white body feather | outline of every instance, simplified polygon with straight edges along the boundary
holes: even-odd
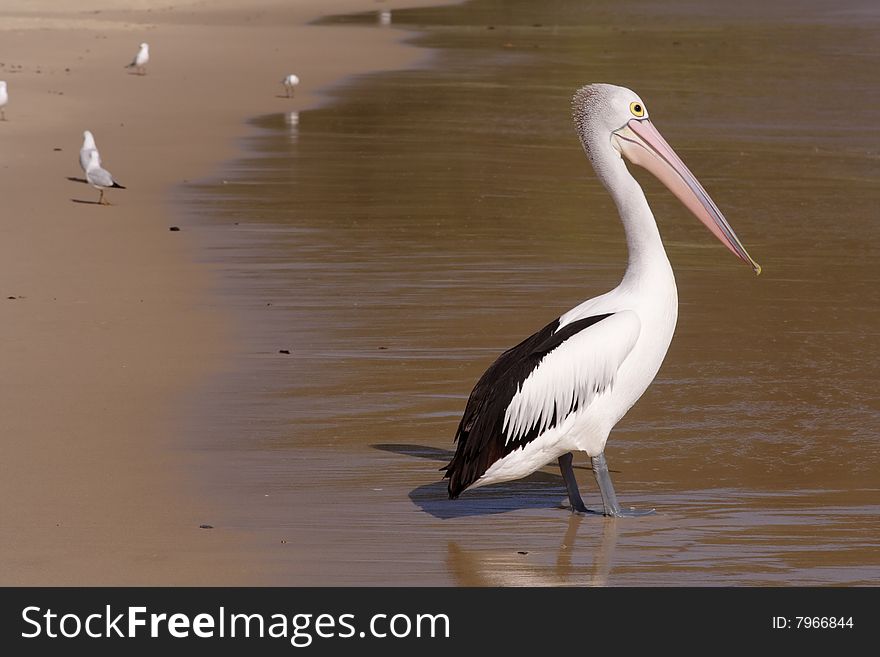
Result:
[[[86,176],[87,182],[97,189],[105,189],[113,187],[116,182],[110,172],[101,167],[97,150],[92,150],[89,154],[89,158],[86,170]]]
[[[149,61],[150,57],[149,52],[149,48],[148,44],[144,43],[140,47],[132,63],[133,66],[142,67],[146,65]]]
[[[300,81],[298,76],[294,74],[289,74],[283,78],[282,83],[285,88],[287,96],[291,97],[295,89],[299,85]]]
[[[141,43],[138,51],[132,61],[125,68],[136,68],[138,73],[143,74],[145,71],[145,65],[150,61],[149,46],[147,43]]]
[[[79,163],[83,171],[86,172],[89,166],[92,150],[97,154],[97,163],[100,167],[101,162],[99,153],[93,136],[90,131],[84,131],[83,136],[83,144],[79,153]]]

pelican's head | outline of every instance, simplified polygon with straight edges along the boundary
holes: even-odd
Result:
[[[586,139],[585,148],[590,148],[594,136],[606,141],[606,136],[621,128],[632,118],[647,118],[648,114],[644,103],[636,93],[626,88],[608,84],[592,84],[583,87],[576,92],[572,100],[573,116],[582,140]]]
[[[729,224],[703,187],[652,124],[645,104],[637,94],[627,88],[605,84],[593,84],[580,88],[573,97],[573,114],[578,133],[585,150],[598,172],[608,156],[624,157],[634,164],[644,167],[656,176],[733,253],[760,274],[762,268],[749,255]]]

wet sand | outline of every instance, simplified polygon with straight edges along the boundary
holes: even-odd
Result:
[[[180,197],[221,276],[221,294],[241,318],[245,352],[205,389],[192,419],[208,462],[204,484],[225,502],[221,523],[252,539],[252,558],[284,584],[635,585],[876,585],[880,579],[876,524],[880,506],[876,428],[877,282],[877,90],[871,74],[880,18],[870,2],[838,10],[819,3],[706,3],[549,3],[475,1],[461,7],[394,12],[394,23],[426,30],[418,44],[435,50],[432,67],[366,77],[334,92],[331,103],[313,112],[265,114],[251,124],[246,157],[231,161],[220,178],[190,188]],[[727,253],[660,185],[639,171],[676,273],[681,303],[677,336],[655,384],[612,434],[606,454],[623,504],[658,509],[654,517],[617,521],[569,515],[559,474],[552,467],[520,482],[480,489],[450,503],[438,470],[451,454],[454,430],[472,384],[497,354],[572,306],[617,284],[626,260],[621,229],[609,197],[593,178],[570,125],[571,91],[587,81],[621,82],[642,94],[656,124],[708,189],[765,272],[759,279]],[[587,504],[599,504],[595,486],[581,456],[577,472]],[[341,24],[376,22],[370,16],[336,19]]]
[[[283,2],[180,2],[158,10],[139,0],[82,0],[62,3],[20,0],[4,3],[0,16],[0,77],[9,83],[10,101],[0,128],[0,198],[4,199],[0,227],[0,435],[4,436],[0,465],[0,584],[252,584],[268,582],[266,569],[253,556],[253,539],[216,521],[224,503],[201,488],[197,470],[204,466],[184,428],[196,387],[229,368],[237,343],[237,321],[214,294],[214,267],[200,261],[191,229],[171,207],[171,191],[215,170],[219,162],[233,156],[247,116],[315,106],[321,99],[320,90],[351,74],[407,66],[425,54],[401,44],[398,32],[307,25],[322,14],[394,6],[365,0]],[[107,191],[112,207],[97,206],[98,191],[81,183],[77,157],[84,128],[94,132],[105,166],[129,189]],[[152,60],[144,77],[124,70],[142,40],[151,43]],[[303,80],[293,99],[282,98],[281,77],[294,70]]]

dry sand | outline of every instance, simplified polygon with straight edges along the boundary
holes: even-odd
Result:
[[[249,116],[305,108],[317,102],[319,89],[349,74],[409,65],[423,54],[399,41],[407,35],[395,30],[305,25],[319,15],[396,7],[395,3],[358,0],[176,2],[153,10],[146,0],[11,0],[0,9],[0,79],[8,80],[10,99],[0,130],[0,411],[0,585],[166,585],[267,583],[260,565],[249,558],[249,540],[226,530],[199,528],[210,521],[213,502],[199,491],[179,419],[189,391],[228,364],[237,346],[231,320],[211,295],[212,271],[196,261],[196,246],[186,231],[169,232],[175,221],[168,194],[172,186],[206,175],[232,154]],[[109,190],[110,207],[95,205],[99,191],[67,178],[82,176],[76,160],[84,128],[94,132],[105,165],[128,190]],[[124,70],[142,40],[150,43],[152,60],[144,77]],[[281,77],[292,71],[303,80],[293,100],[282,99]],[[408,0],[401,5],[438,4]]]

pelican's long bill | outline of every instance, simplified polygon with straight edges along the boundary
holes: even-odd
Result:
[[[717,238],[734,254],[752,267],[756,274],[760,274],[761,266],[752,259],[720,211],[699,182],[662,136],[647,119],[630,119],[626,125],[613,133],[616,144],[622,154],[635,164],[643,167],[652,173],[672,191],[675,196],[698,218],[702,221]]]

